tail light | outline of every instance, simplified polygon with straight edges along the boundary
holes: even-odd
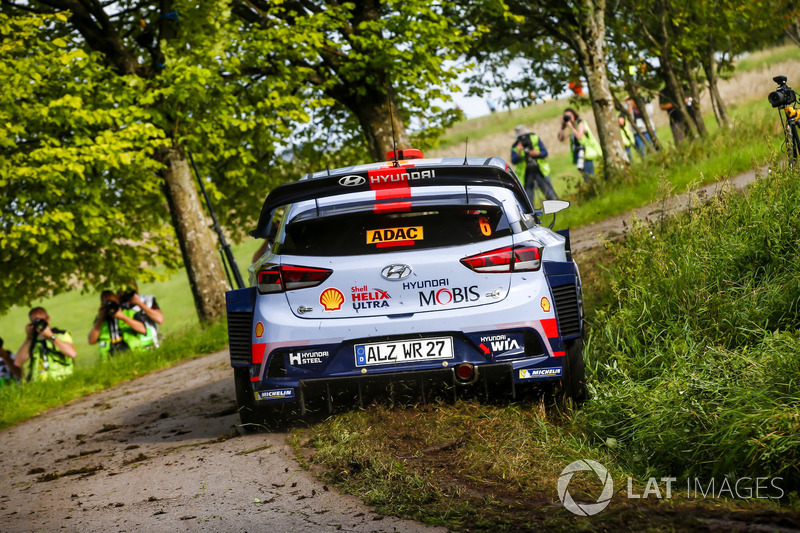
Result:
[[[288,265],[272,265],[264,268],[258,272],[257,279],[257,286],[260,294],[276,293],[305,288],[313,287],[321,284],[331,275],[333,271],[329,269],[325,269]]]
[[[505,247],[465,258],[460,261],[468,268],[479,273],[502,273],[535,271],[540,268],[543,247],[534,246],[529,243]]]

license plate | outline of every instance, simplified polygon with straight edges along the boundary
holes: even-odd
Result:
[[[451,336],[441,338],[433,338],[355,345],[355,360],[357,366],[365,366],[391,364],[431,360],[450,359],[454,358],[453,342]]]

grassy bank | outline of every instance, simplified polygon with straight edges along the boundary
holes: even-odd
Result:
[[[537,400],[501,405],[467,402],[395,410],[380,406],[335,417],[298,435],[297,446],[329,482],[360,496],[383,512],[407,516],[459,530],[575,529],[644,531],[706,529],[709,521],[727,520],[724,530],[755,523],[800,527],[800,327],[800,262],[795,251],[800,247],[800,174],[778,171],[753,185],[747,195],[729,193],[696,210],[632,228],[625,243],[613,245],[601,253],[610,260],[602,274],[584,277],[584,291],[593,293],[586,351],[592,399],[576,412],[561,413]],[[577,518],[559,505],[556,484],[562,469],[576,459],[595,459],[610,469],[617,489],[607,510],[591,518]],[[685,491],[686,484],[698,478],[707,486],[759,478],[776,481],[770,496],[781,497],[781,504],[726,494],[700,498]],[[630,476],[634,493],[641,494],[649,477],[675,477],[677,489],[672,499],[627,499],[625,481]],[[595,501],[600,490],[596,480],[586,477],[576,482],[586,501]]]
[[[125,353],[112,359],[107,363],[101,364],[78,366],[72,376],[60,381],[36,382],[0,388],[0,430],[51,408],[88,394],[105,389],[121,382],[136,378],[153,371],[169,367],[183,360],[189,359],[222,349],[227,343],[226,324],[218,324],[205,329],[195,327],[170,334],[158,349],[150,351]]]

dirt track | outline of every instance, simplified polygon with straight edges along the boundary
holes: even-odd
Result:
[[[173,367],[74,401],[0,433],[0,531],[254,531],[432,531],[418,524],[375,514],[354,498],[337,493],[300,468],[285,445],[285,433],[244,435],[234,425],[238,423],[227,350]]]

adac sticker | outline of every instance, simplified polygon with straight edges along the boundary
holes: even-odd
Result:
[[[376,246],[394,246],[414,244],[418,240],[423,240],[423,226],[412,226],[410,227],[404,227],[388,228],[367,230],[366,239],[367,244],[376,244]]]
[[[529,369],[519,369],[519,379],[529,379],[547,377],[557,377],[561,376],[562,372],[562,367],[555,367],[551,368]]]
[[[542,297],[540,303],[541,307],[544,312],[550,312],[551,306],[549,301],[547,297]]]
[[[345,299],[343,293],[339,290],[335,288],[328,288],[322,292],[319,299],[320,303],[326,311],[333,311],[340,310]]]
[[[266,400],[286,398],[290,398],[294,397],[294,389],[289,388],[287,389],[281,389],[262,391],[258,391],[258,396],[260,400]]]
[[[255,334],[257,338],[261,338],[264,332],[264,327],[263,323],[259,321],[256,325],[255,330]]]

